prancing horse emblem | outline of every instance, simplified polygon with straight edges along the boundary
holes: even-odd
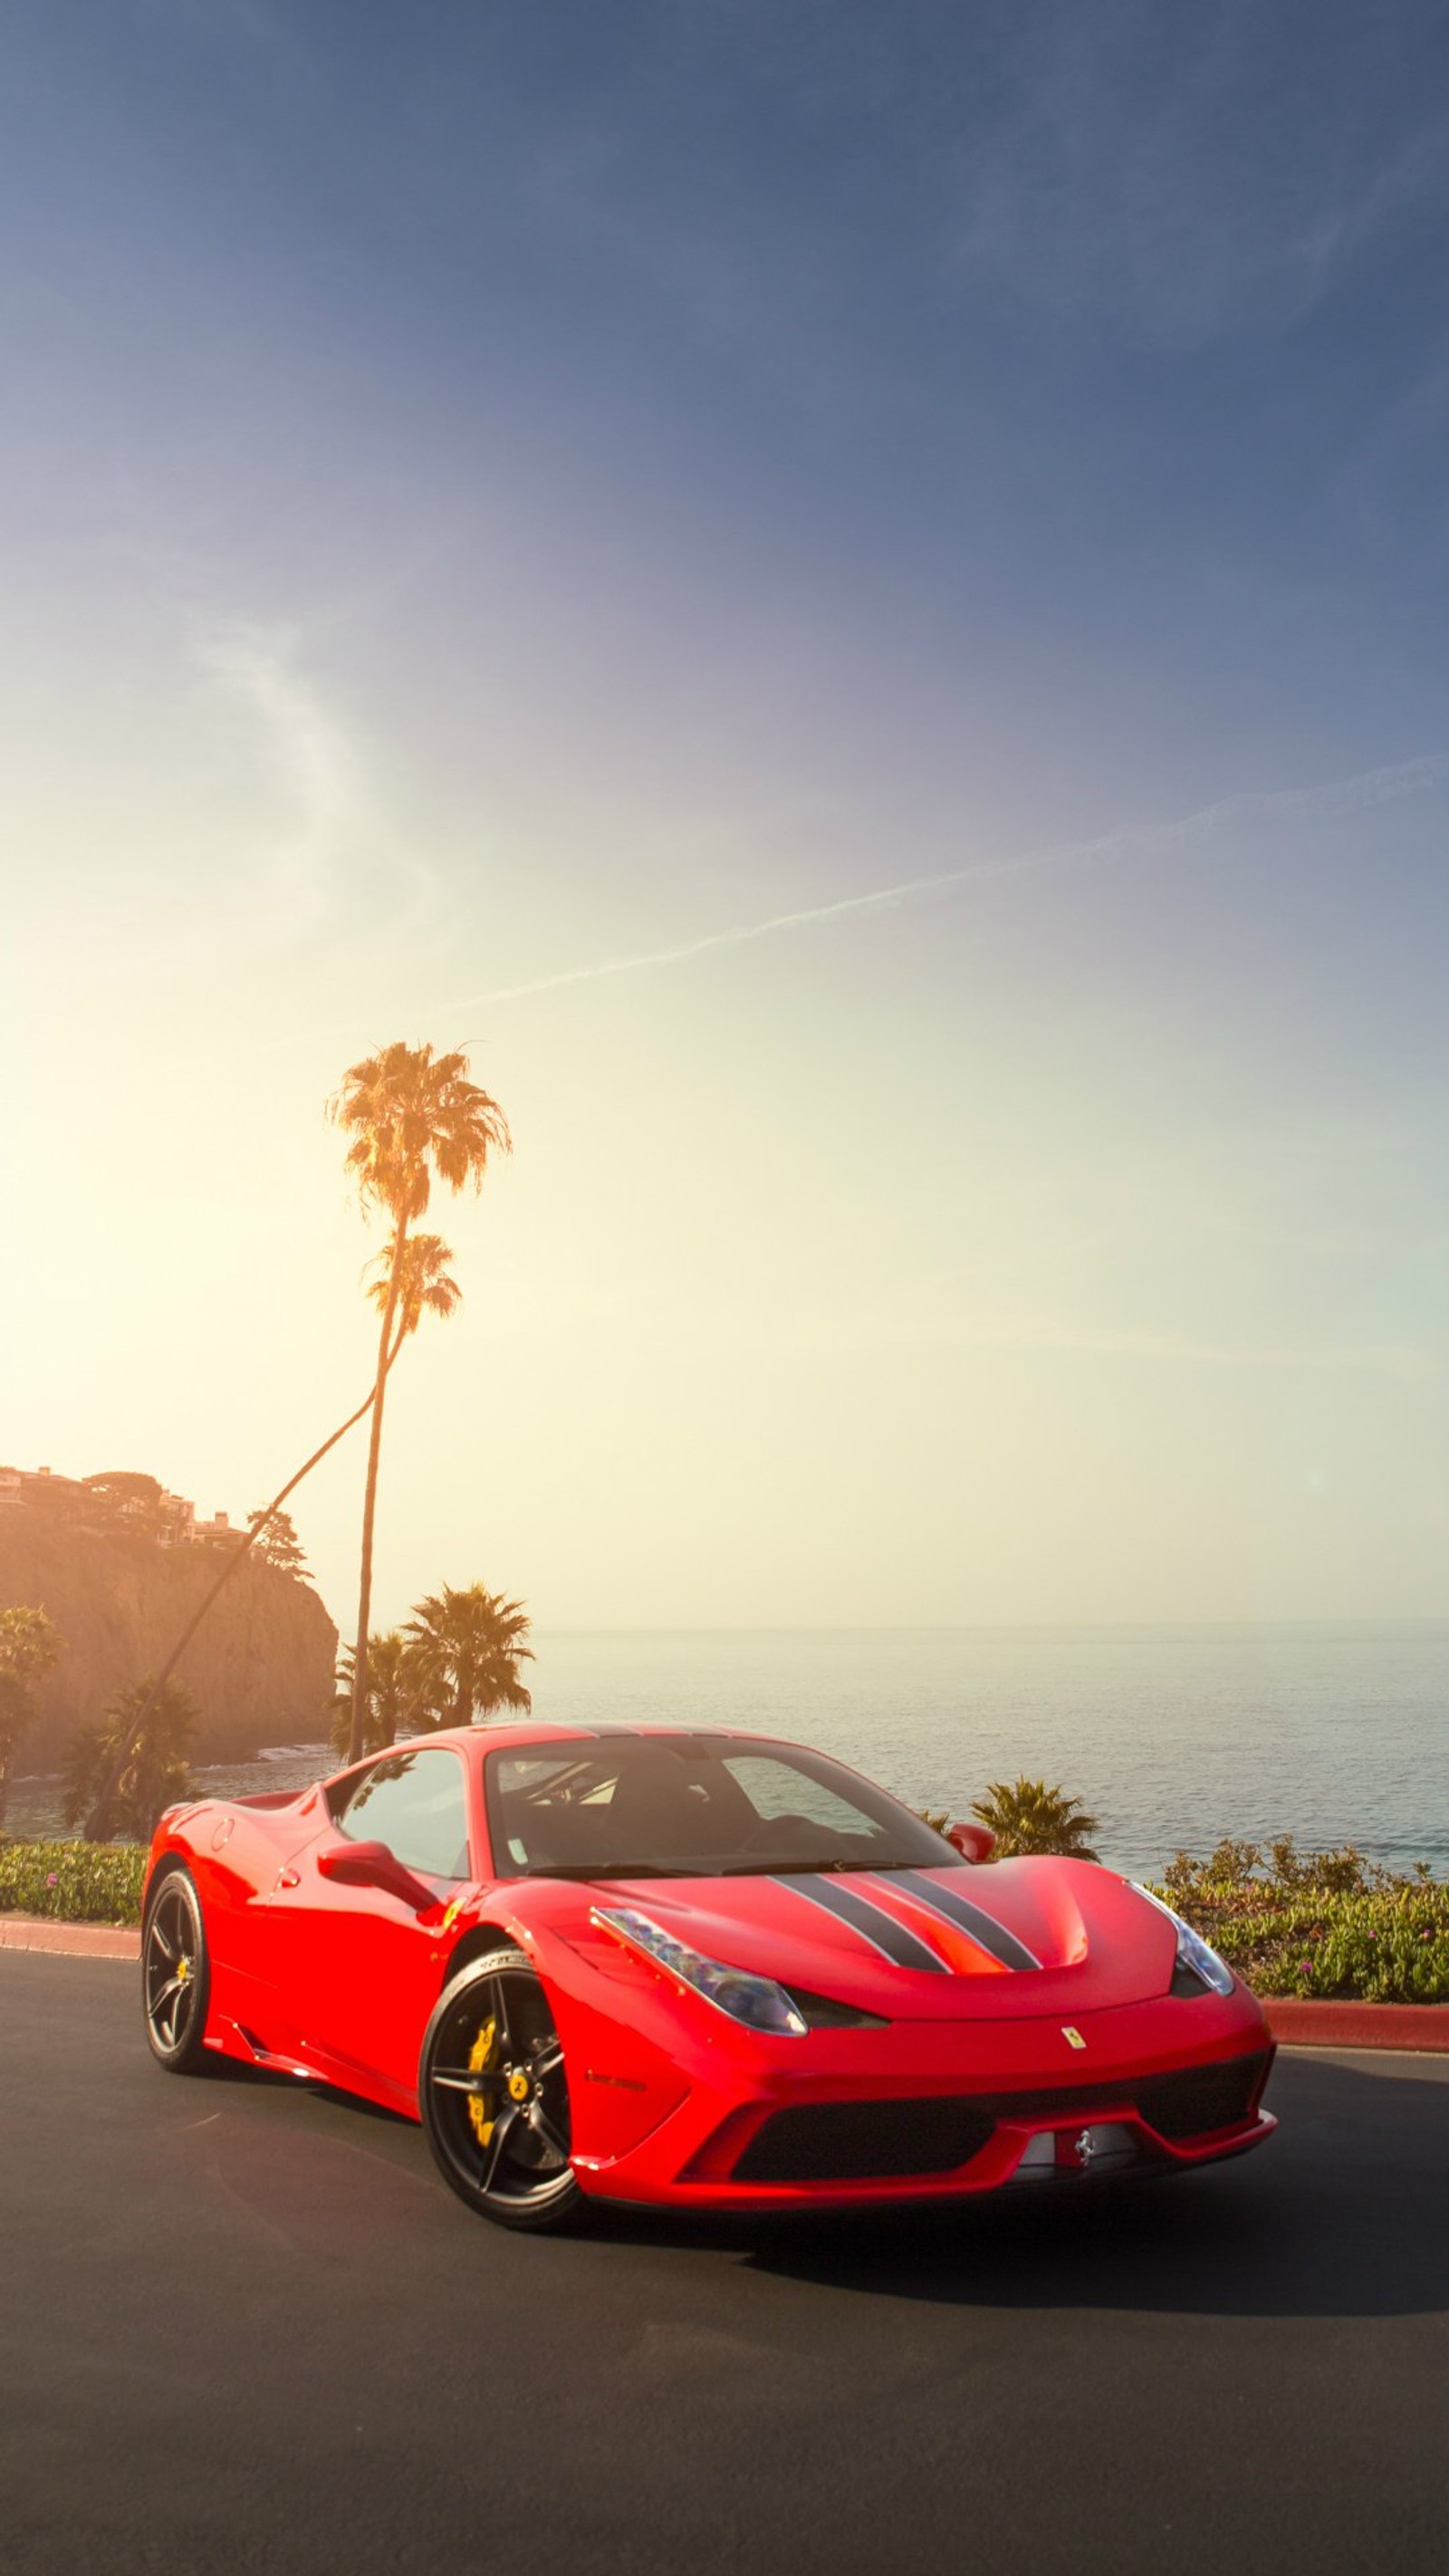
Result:
[[[1062,2025],[1062,2035],[1073,2049],[1080,2050],[1085,2049],[1087,2043],[1078,2029],[1073,2025]]]
[[[1086,2169],[1097,2150],[1097,2143],[1091,2130],[1085,2128],[1074,2141],[1074,2151],[1081,2168]]]

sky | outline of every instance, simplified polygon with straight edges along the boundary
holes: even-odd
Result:
[[[486,1582],[555,1628],[1425,1618],[1448,1613],[1449,627],[1449,31],[1438,7],[863,0],[476,0],[10,0],[0,121],[0,667],[1,1457],[72,1473],[130,1466],[235,1517],[263,1501],[365,1391],[374,1321],[359,1282],[378,1235],[348,1196],[325,1103],[349,1062],[393,1038],[464,1045],[516,1138],[476,1201],[434,1202],[465,1301],[407,1349],[388,1400],[374,1607],[384,1626],[441,1583]],[[364,1459],[355,1434],[294,1500],[322,1597],[350,1635]]]

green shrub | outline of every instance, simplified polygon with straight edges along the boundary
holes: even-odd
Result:
[[[139,1846],[95,1845],[69,1840],[26,1842],[0,1840],[0,1911],[17,1911],[67,1920],[132,1925],[139,1924],[141,1890],[147,1855]]]
[[[1160,1891],[1259,1993],[1276,1996],[1380,2002],[1449,2003],[1449,1884],[1434,1880],[1422,1862],[1411,1875],[1393,1873],[1364,1859],[1351,1845],[1337,1852],[1300,1854],[1291,1836],[1270,1845],[1267,1860],[1258,1846],[1225,1840],[1205,1862],[1178,1853]]]
[[[1263,1995],[1382,2002],[1449,2003],[1449,1883],[1434,1880],[1421,1863],[1412,1876],[1396,1875],[1366,1861],[1355,1850],[1301,1855],[1288,1837],[1264,1853],[1251,1843],[1223,1842],[1205,1862],[1178,1853],[1159,1891]],[[146,1854],[140,1847],[67,1841],[19,1842],[0,1838],[0,1908],[62,1919],[137,1925]]]

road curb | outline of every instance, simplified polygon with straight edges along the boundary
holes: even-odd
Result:
[[[0,1950],[17,1950],[72,1957],[97,1957],[135,1962],[140,1956],[140,1931],[128,1927],[61,1921],[53,1918],[0,1913]]]
[[[1352,2001],[1260,1997],[1274,2039],[1288,2046],[1346,2049],[1380,2049],[1449,2054],[1449,2005],[1375,2004]]]

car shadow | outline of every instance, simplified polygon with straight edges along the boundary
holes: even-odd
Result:
[[[306,2090],[310,2100],[339,2107],[392,2129],[415,2136],[419,2134],[419,2123],[405,2114],[354,2094],[321,2079],[314,2079],[307,2083]],[[296,2084],[296,2078],[282,2077],[282,2081]]]
[[[1279,2056],[1266,2100],[1281,2122],[1277,2135],[1244,2157],[1192,2171],[1072,2183],[1044,2182],[947,2203],[762,2215],[702,2214],[594,2202],[584,2223],[596,2243],[723,2255],[765,2274],[856,2293],[981,2308],[1074,2308],[1230,2316],[1384,2316],[1449,2310],[1449,2074],[1390,2072],[1386,2062],[1299,2051]],[[363,2119],[427,2158],[416,2122],[333,2086],[220,2061],[212,2075],[310,2100],[324,2116]]]
[[[609,2210],[594,2221],[600,2232],[635,2243],[733,2250],[762,2272],[851,2292],[991,2309],[1091,2308],[1227,2316],[1366,2316],[1428,2313],[1449,2307],[1449,2083],[1303,2055],[1276,2069],[1268,2102],[1283,2122],[1278,2135],[1242,2159],[1153,2179],[1037,2184],[955,2203],[767,2219],[697,2220],[644,2211]]]
[[[200,2070],[208,2083],[239,2086],[245,2090],[271,2092],[296,2101],[324,2103],[366,2119],[376,2120],[390,2127],[416,2134],[417,2121],[319,2077],[297,2075],[289,2070],[217,2055],[208,2059]]]

